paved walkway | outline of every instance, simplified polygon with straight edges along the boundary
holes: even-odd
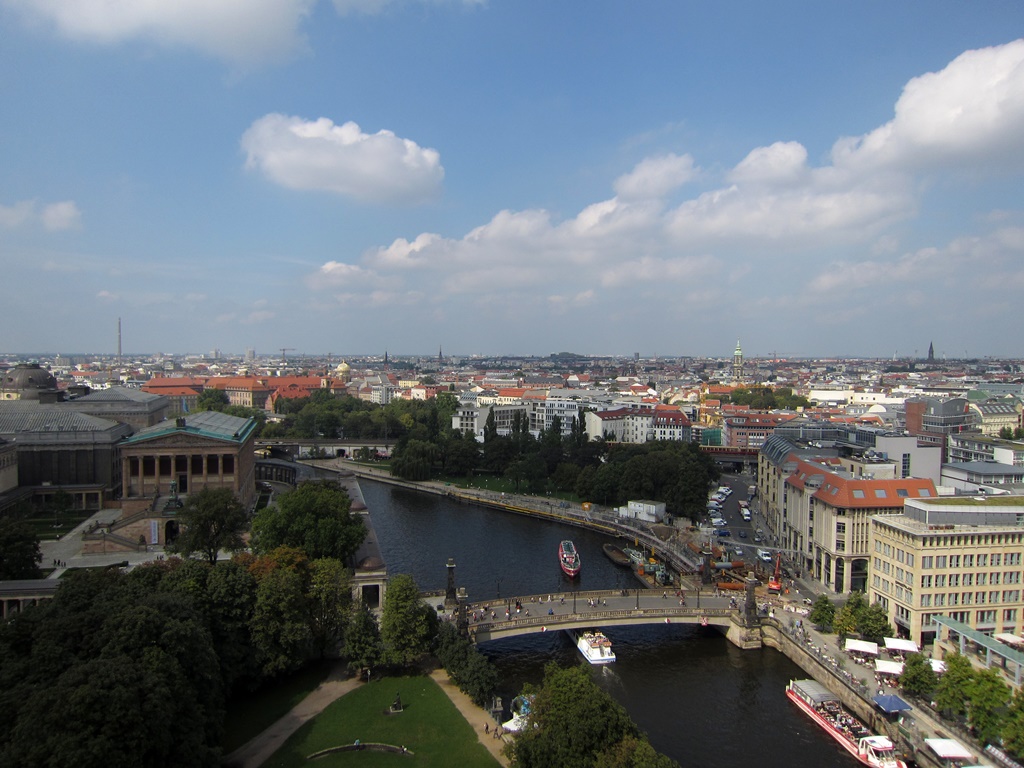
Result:
[[[229,768],[259,768],[284,744],[287,739],[305,723],[318,715],[329,705],[362,684],[357,678],[345,678],[344,664],[339,662],[326,680],[283,717],[251,740],[224,758],[223,764]],[[478,739],[502,766],[509,767],[509,761],[502,753],[506,738],[497,739],[485,734],[485,725],[490,729],[496,725],[487,712],[479,707],[453,683],[442,668],[431,673],[431,677],[440,687],[475,731]]]
[[[247,743],[224,758],[223,764],[232,768],[257,768],[269,759],[299,727],[322,712],[328,705],[360,685],[360,680],[356,678],[346,678],[344,663],[338,662],[326,680],[300,702],[287,714]]]
[[[510,761],[505,757],[502,751],[509,737],[494,738],[491,733],[485,733],[485,727],[491,732],[499,726],[493,720],[489,713],[478,706],[450,680],[446,671],[440,668],[431,673],[431,677],[441,688],[476,732],[478,738],[499,763],[506,768],[510,765]]]

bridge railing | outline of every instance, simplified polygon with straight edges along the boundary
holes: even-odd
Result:
[[[576,621],[598,621],[602,619],[643,618],[655,617],[672,618],[728,618],[737,611],[726,608],[707,608],[703,609],[695,608],[655,608],[600,610],[588,610],[584,612],[553,614],[555,615],[521,616],[514,619],[497,619],[491,620],[486,618],[470,623],[470,630],[485,629],[490,632],[497,632],[528,627],[541,627],[572,623]]]

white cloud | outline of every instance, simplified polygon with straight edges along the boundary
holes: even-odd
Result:
[[[697,171],[692,156],[687,154],[683,155],[668,154],[660,157],[647,158],[639,163],[631,172],[616,179],[614,186],[617,196],[625,200],[661,198],[696,177]]]
[[[258,169],[274,182],[291,189],[329,191],[358,200],[377,202],[421,202],[435,197],[439,192],[444,174],[438,151],[421,147],[411,140],[400,138],[390,131],[382,130],[374,134],[365,134],[354,121],[336,125],[326,118],[310,121],[278,114],[268,114],[254,122],[241,138],[241,145],[247,156],[246,166]]]
[[[888,167],[905,168],[943,166],[966,163],[1006,163],[1014,158],[1017,168],[1024,159],[1024,38],[1003,45],[964,52],[940,71],[921,75],[908,82],[896,104],[894,119],[863,136],[841,139],[833,148],[833,161],[837,166],[865,170]]]
[[[49,230],[64,230],[79,227],[81,218],[81,213],[74,201],[64,201],[46,206],[41,212],[40,217],[43,226]]]
[[[81,212],[74,201],[64,201],[45,205],[40,209],[39,204],[33,200],[27,200],[18,202],[10,206],[0,205],[0,228],[13,229],[25,226],[40,225],[50,231],[57,231],[76,228],[81,224]]]
[[[103,45],[120,43],[131,40],[145,40],[168,46],[182,46],[239,64],[247,65],[264,59],[280,59],[299,49],[303,44],[299,26],[318,0],[73,0],[2,0],[5,4],[18,10],[31,19],[53,25],[59,34],[69,39]]]
[[[27,222],[33,217],[35,210],[35,205],[34,201],[20,201],[10,206],[0,205],[0,227],[7,229],[13,229],[19,227]]]
[[[795,183],[807,177],[807,151],[799,142],[776,142],[770,146],[753,149],[736,167],[730,175],[732,181],[755,183]]]
[[[113,303],[119,301],[121,297],[117,294],[106,290],[101,290],[96,294],[96,298],[106,303]]]

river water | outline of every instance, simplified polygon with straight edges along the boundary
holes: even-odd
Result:
[[[620,702],[657,749],[687,768],[746,766],[790,768],[806,766],[854,766],[858,763],[815,726],[787,700],[783,691],[789,679],[808,677],[800,668],[772,648],[746,652],[735,647],[714,629],[679,625],[650,626],[606,629],[618,660],[607,667],[590,667],[594,680]],[[609,562],[600,546],[611,539],[604,534],[455,502],[361,479],[360,484],[390,574],[411,573],[421,590],[443,590],[447,584],[447,558],[455,558],[457,586],[467,588],[470,599],[479,600],[579,589],[633,588],[638,585],[631,573]],[[525,682],[540,683],[545,663],[586,664],[566,634],[557,631],[482,644],[481,649],[500,669],[502,697],[507,704]],[[566,580],[557,563],[558,543],[570,537],[581,554],[582,570],[575,583]]]

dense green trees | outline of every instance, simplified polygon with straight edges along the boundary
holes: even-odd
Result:
[[[466,637],[459,632],[454,624],[447,622],[440,625],[436,639],[436,655],[454,683],[479,706],[485,706],[489,703],[498,683],[498,673],[493,664],[477,650],[476,646]]]
[[[0,520],[0,580],[34,579],[43,577],[39,566],[42,559],[38,538],[27,523],[4,515]]]
[[[899,679],[901,687],[908,695],[917,697],[926,700],[930,700],[936,688],[937,678],[929,659],[919,653],[911,653],[905,659],[903,672]]]
[[[177,516],[181,529],[178,536],[167,546],[168,551],[188,556],[194,553],[200,554],[210,563],[216,562],[220,550],[238,551],[245,546],[242,536],[248,525],[248,514],[230,488],[205,488],[189,495]]]
[[[574,768],[644,766],[655,768],[670,768],[675,762],[654,752],[625,711],[610,695],[595,684],[584,667],[579,665],[563,669],[552,663],[545,670],[544,681],[533,702],[530,719],[537,727],[528,728],[518,733],[509,750],[514,768]]]
[[[430,652],[438,623],[436,611],[421,599],[419,590],[411,576],[400,574],[389,579],[383,605],[380,626],[380,634],[383,645],[385,663],[396,666],[405,666],[413,664]]]
[[[834,605],[827,595],[823,594],[816,599],[809,612],[808,619],[820,630],[827,631],[831,631],[836,614],[836,609]]]
[[[308,481],[300,484],[295,490],[280,496],[276,505],[264,508],[256,516],[252,525],[252,547],[255,553],[265,554],[281,546],[300,547],[311,560],[326,557],[346,561],[357,550],[365,537],[365,527],[359,517],[350,513],[351,501],[345,491],[336,483],[329,481]]]

